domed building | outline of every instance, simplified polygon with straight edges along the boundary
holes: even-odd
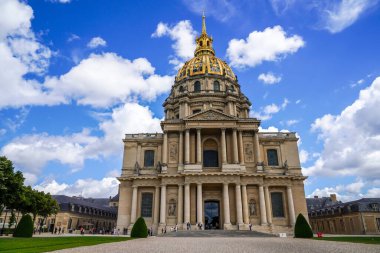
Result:
[[[295,218],[300,212],[307,218],[307,212],[303,181],[307,178],[302,175],[297,144],[296,134],[291,132],[259,133],[260,120],[248,117],[251,103],[242,92],[236,76],[226,62],[215,56],[212,37],[207,34],[205,20],[203,15],[202,32],[196,39],[196,47],[194,58],[186,62],[178,72],[168,98],[164,101],[165,119],[161,123],[163,133],[126,134],[124,141],[124,156],[120,180],[117,227],[122,231],[129,231],[138,217],[144,217],[148,227],[161,234],[162,228],[178,227],[180,229],[205,229],[248,230],[251,223],[253,230],[271,233],[290,232],[295,223]]]

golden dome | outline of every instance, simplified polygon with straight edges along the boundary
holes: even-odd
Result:
[[[187,77],[202,75],[207,73],[216,75],[224,76],[236,81],[236,76],[226,62],[222,60],[215,56],[214,50],[212,46],[213,39],[206,32],[205,17],[203,14],[202,21],[202,34],[196,38],[196,42],[197,46],[194,54],[194,58],[186,62],[178,72],[176,78],[177,82],[178,81]]]

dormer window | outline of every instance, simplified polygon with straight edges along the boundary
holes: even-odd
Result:
[[[213,88],[214,91],[220,91],[220,85],[218,81],[214,81]]]
[[[194,92],[200,92],[201,90],[201,85],[199,81],[196,81],[194,84]]]

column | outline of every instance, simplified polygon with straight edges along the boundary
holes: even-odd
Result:
[[[247,194],[247,190],[246,185],[242,185],[242,200],[243,216],[243,220],[245,224],[249,224],[250,223],[249,214],[248,203]]]
[[[137,196],[138,186],[131,186],[133,187],[132,198],[131,216],[131,224],[134,224],[136,220],[137,210]]]
[[[235,129],[233,129],[233,161],[235,164],[239,163],[238,152],[237,135],[237,130]]]
[[[201,162],[202,153],[201,142],[201,129],[197,129],[197,163],[200,164]]]
[[[184,223],[186,223],[190,222],[190,185],[191,184],[187,183],[185,185],[185,191],[184,210]]]
[[[224,213],[224,224],[230,224],[230,215],[229,198],[228,187],[228,183],[224,183],[223,186],[223,195]]]
[[[287,195],[289,211],[290,223],[293,227],[295,223],[295,213],[293,199],[291,186],[287,186]]]
[[[202,184],[200,183],[198,184],[197,185],[197,223],[199,224],[203,224],[203,212],[202,207],[203,203],[202,196]]]
[[[168,140],[167,133],[165,130],[164,132],[163,145],[162,162],[163,164],[167,164],[167,160],[168,146]]]
[[[160,213],[160,222],[161,224],[165,224],[166,222],[166,185],[161,185],[161,197],[160,208],[161,206]]]
[[[263,161],[261,155],[259,141],[258,131],[254,133],[254,139],[255,151],[255,155],[256,163],[262,162]]]
[[[266,208],[267,220],[268,224],[272,224],[272,221],[271,204],[269,191],[269,187],[267,186],[265,186],[264,189],[265,196]]]
[[[120,182],[119,195],[119,202],[118,211],[117,226],[121,231],[129,226],[130,222],[131,214],[131,207],[132,189],[130,181],[122,181]]]
[[[241,186],[238,184],[237,183],[235,187],[236,203],[236,208],[237,220],[237,224],[239,225],[243,224],[242,209],[241,189]]]
[[[264,190],[262,185],[260,185],[259,188],[259,195],[260,209],[261,221],[261,225],[266,225],[267,223],[266,208],[264,194]]]
[[[190,162],[190,129],[186,129],[185,136],[185,164],[189,164]]]
[[[178,186],[178,197],[177,212],[178,210],[177,217],[177,224],[182,224],[183,222],[183,186],[184,185],[180,184]]]
[[[153,220],[154,224],[158,224],[159,222],[159,217],[160,203],[159,199],[160,195],[160,188],[161,187],[157,186],[155,188],[155,197],[154,202],[155,200],[154,214],[154,218]]]
[[[221,138],[222,154],[222,163],[225,164],[227,163],[227,159],[226,146],[226,142],[225,131],[227,130],[222,128],[221,131],[222,135],[221,133]]]
[[[178,162],[181,166],[183,163],[183,132],[181,131],[179,131],[179,153]]]
[[[242,138],[243,134],[242,131],[240,131],[238,132],[239,144],[239,156],[240,164],[244,165],[244,155],[243,140],[243,136]]]

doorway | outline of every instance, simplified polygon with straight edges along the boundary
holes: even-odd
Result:
[[[204,209],[205,225],[205,229],[220,229],[220,206],[219,201],[215,200],[204,201]]]

